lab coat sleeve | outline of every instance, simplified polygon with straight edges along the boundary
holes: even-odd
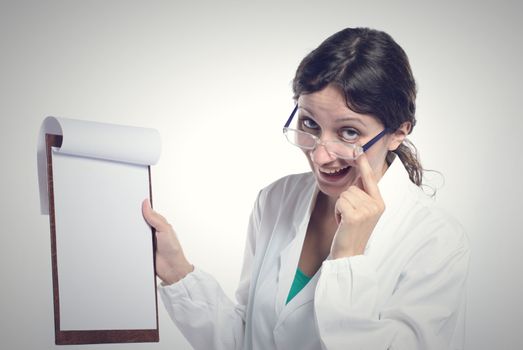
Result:
[[[259,227],[260,207],[259,195],[250,218],[243,263],[239,286],[236,292],[237,303],[228,298],[214,277],[197,267],[180,281],[170,285],[161,285],[159,289],[162,300],[170,317],[194,349],[211,350],[233,350],[242,348],[245,328],[245,316],[249,290],[251,271],[255,248],[256,233]]]
[[[465,287],[469,258],[468,240],[461,230],[458,235],[436,235],[419,247],[406,264],[392,293],[383,305],[377,305],[379,286],[375,267],[369,256],[363,255],[325,261],[322,266],[315,297],[315,314],[322,344],[325,349],[371,349],[375,350],[396,349],[407,350],[421,349],[428,350],[463,349],[463,317],[465,302]]]

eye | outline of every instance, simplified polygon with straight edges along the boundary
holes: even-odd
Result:
[[[308,130],[306,129],[313,130],[317,130],[319,129],[319,125],[313,120],[309,118],[304,118],[301,120],[301,124],[303,128],[306,132]]]
[[[352,128],[345,128],[340,130],[340,135],[344,141],[351,142],[355,142],[359,136],[359,132],[356,130]]]

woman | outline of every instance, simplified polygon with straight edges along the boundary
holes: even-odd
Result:
[[[421,189],[422,169],[406,138],[415,124],[415,84],[405,52],[386,33],[364,28],[348,28],[333,35],[303,59],[297,70],[293,83],[296,106],[284,128],[284,132],[291,143],[301,148],[310,164],[311,172],[282,178],[260,192],[251,216],[242,272],[235,303],[228,299],[214,278],[188,263],[171,226],[144,201],[144,217],[157,231],[157,273],[163,282],[159,292],[171,317],[195,349],[463,349],[465,290],[469,253],[467,239],[459,224],[437,208]]]

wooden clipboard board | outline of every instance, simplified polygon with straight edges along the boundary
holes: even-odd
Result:
[[[59,269],[56,226],[55,198],[53,176],[53,156],[52,147],[60,147],[62,143],[62,136],[58,135],[45,134],[47,164],[49,208],[51,243],[53,294],[54,306],[55,341],[57,345],[78,344],[117,343],[144,342],[159,342],[157,291],[155,272],[155,268],[153,277],[154,283],[155,327],[144,329],[85,329],[71,330],[61,328]],[[155,237],[155,231],[151,227],[151,246],[153,257],[156,246]],[[148,166],[149,188],[149,196],[152,204],[151,176],[150,166]],[[151,263],[154,265],[154,257]]]

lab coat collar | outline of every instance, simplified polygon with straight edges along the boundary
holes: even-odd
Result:
[[[396,156],[378,183],[379,190],[386,206],[395,209],[402,199],[405,194],[405,191],[411,184],[408,173],[401,160]]]
[[[388,241],[392,238],[393,230],[389,229],[393,226],[391,223],[397,215],[399,211],[405,203],[408,193],[414,185],[410,180],[408,173],[401,160],[396,156],[378,183],[379,190],[385,205],[385,210],[378,221],[368,242],[365,251],[364,255],[372,255],[371,250],[376,250],[380,247],[385,247]]]

